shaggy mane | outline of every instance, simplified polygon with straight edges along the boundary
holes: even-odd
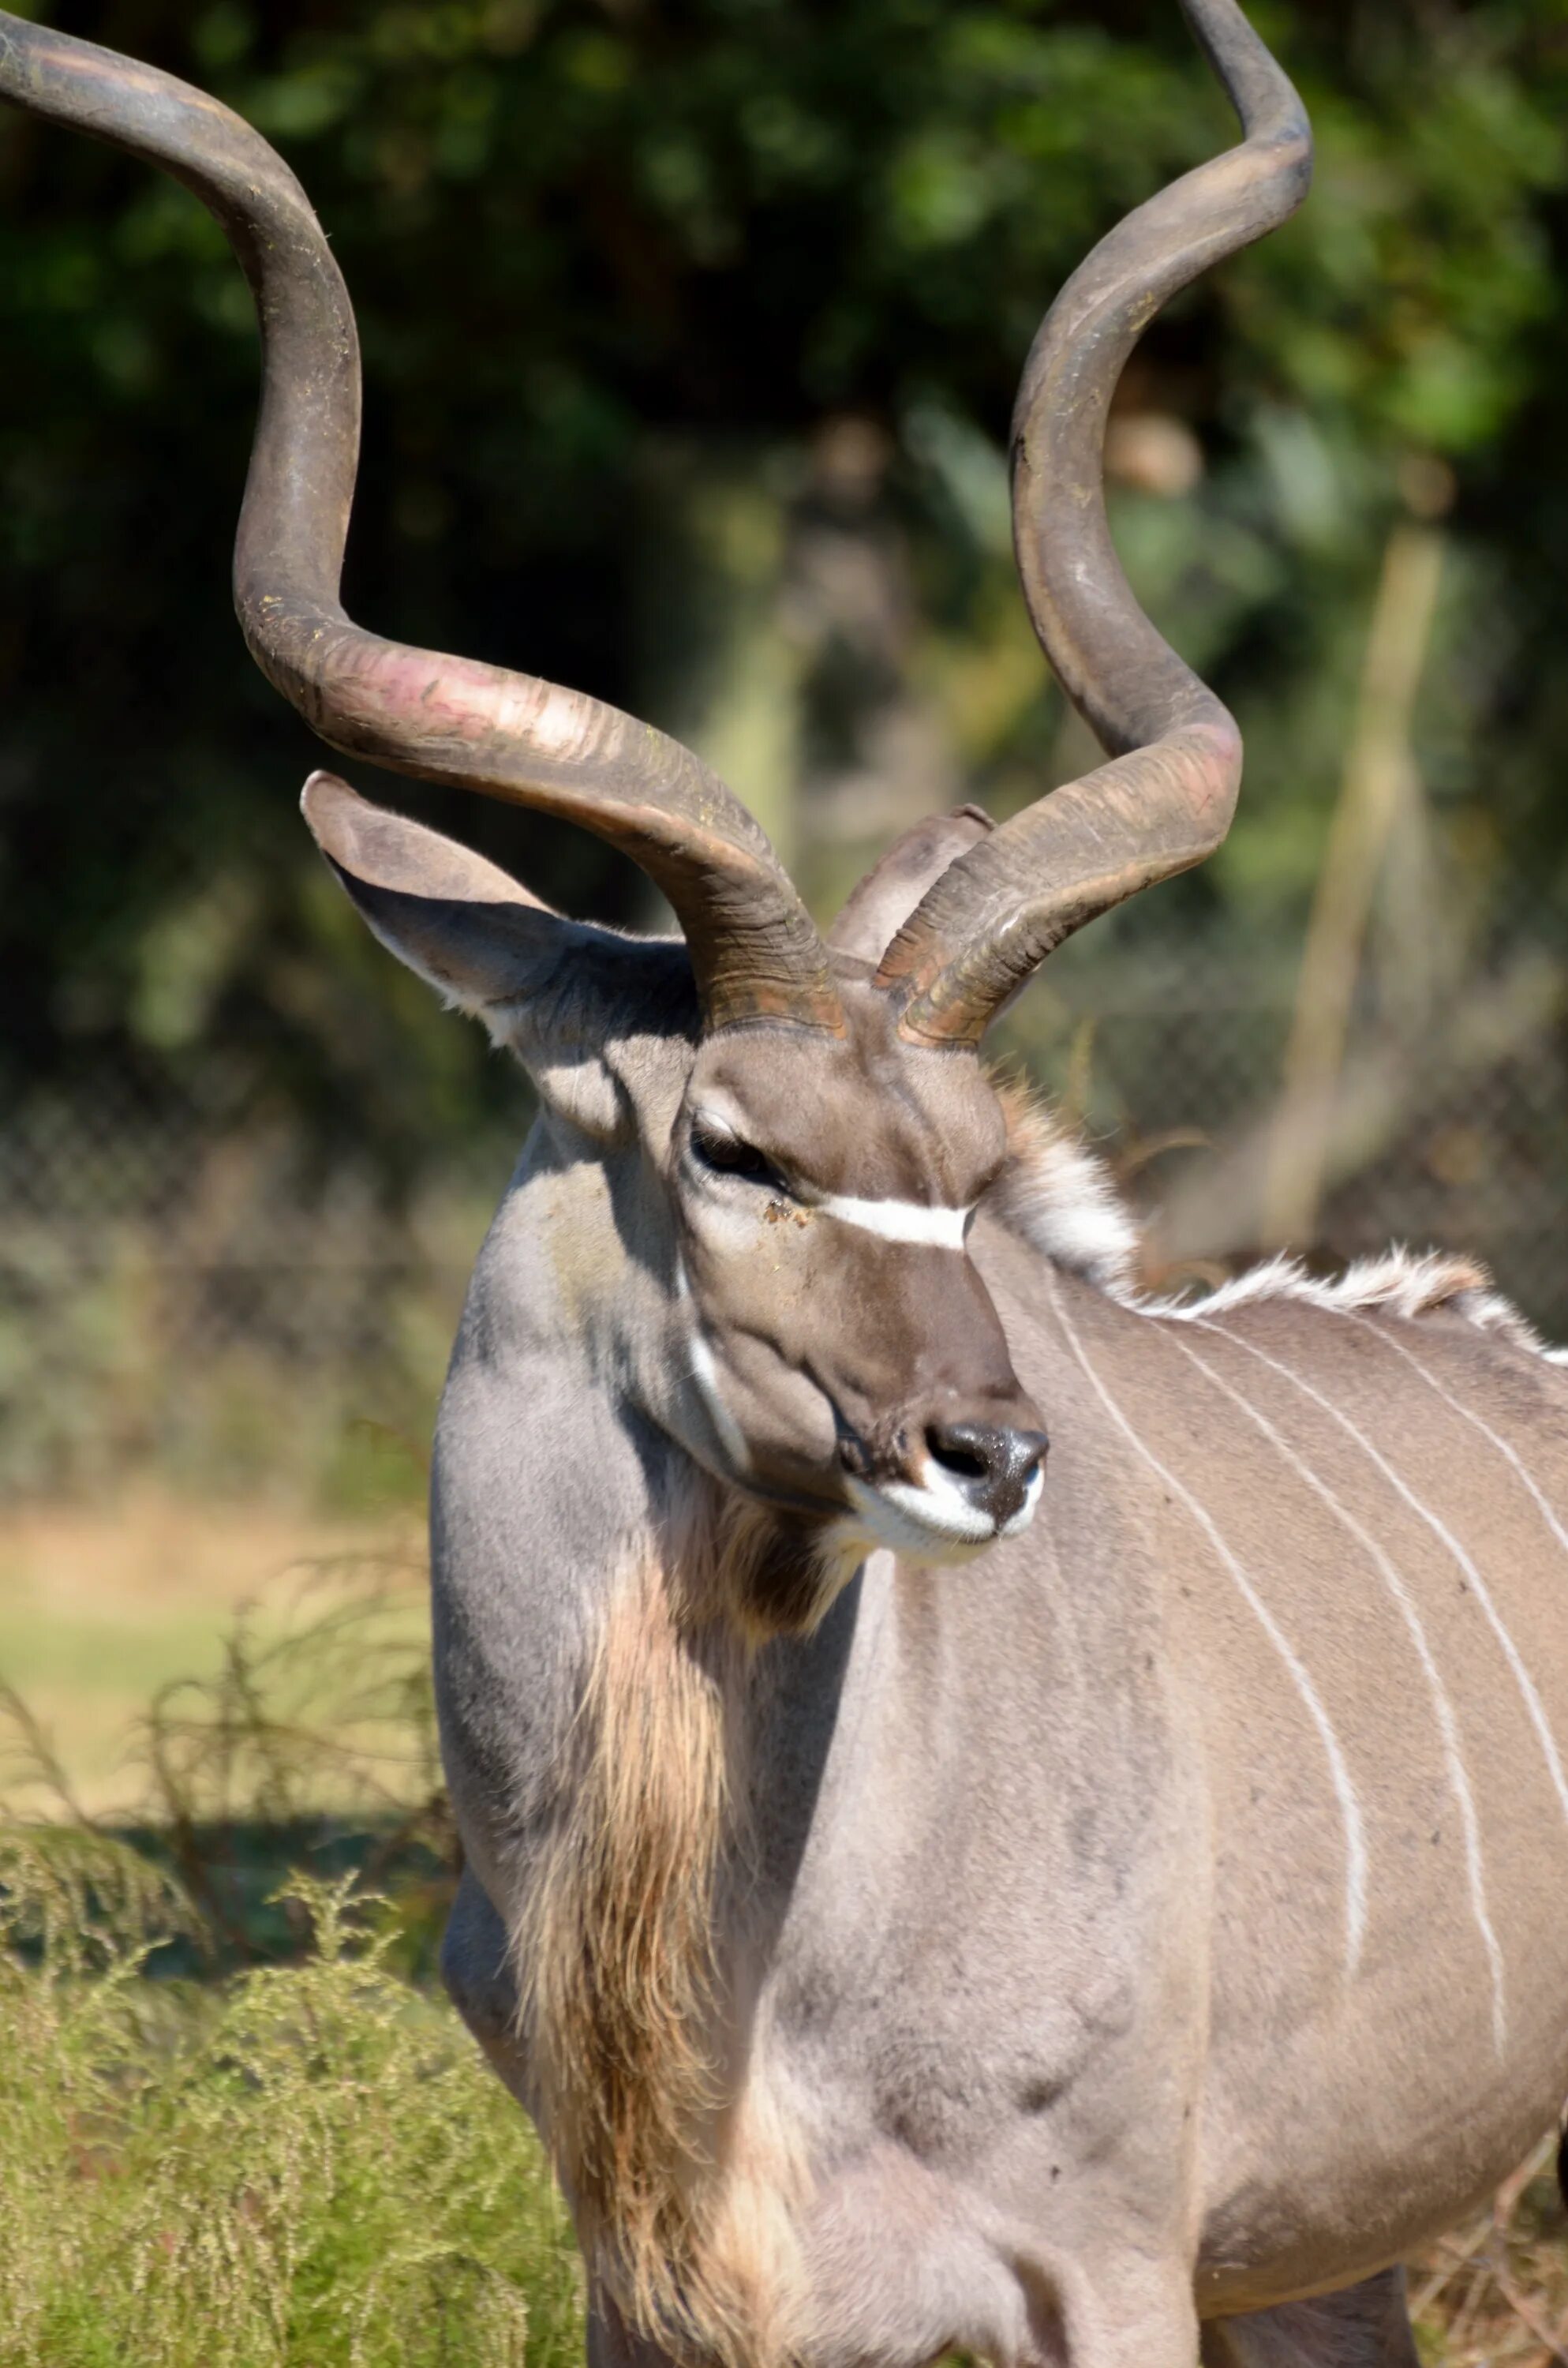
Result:
[[[1047,1105],[1024,1081],[1006,1076],[992,1078],[1006,1116],[1010,1161],[986,1201],[1006,1225],[1055,1264],[1118,1297],[1131,1296],[1138,1283],[1142,1249],[1139,1228],[1103,1161],[1066,1128]]]
[[[1568,1350],[1550,1348],[1523,1315],[1494,1287],[1488,1269],[1475,1259],[1433,1251],[1419,1253],[1399,1247],[1385,1253],[1355,1260],[1338,1278],[1315,1278],[1293,1257],[1280,1256],[1246,1270],[1198,1299],[1182,1302],[1144,1302],[1144,1312],[1167,1319],[1208,1318],[1252,1303],[1286,1299],[1337,1313],[1383,1312],[1409,1321],[1447,1312],[1520,1349],[1556,1363],[1568,1362]]]
[[[1398,1247],[1356,1260],[1338,1278],[1313,1277],[1296,1257],[1280,1255],[1256,1265],[1201,1296],[1185,1301],[1142,1296],[1139,1287],[1142,1248],[1141,1232],[1104,1162],[1072,1133],[1030,1087],[1015,1077],[994,1079],[1006,1115],[1011,1160],[988,1202],[1006,1224],[1060,1269],[1076,1274],[1144,1314],[1165,1318],[1207,1318],[1256,1302],[1286,1299],[1336,1313],[1382,1312],[1412,1321],[1442,1311],[1551,1363],[1568,1364],[1568,1349],[1551,1348],[1494,1284],[1487,1268],[1474,1258]]]

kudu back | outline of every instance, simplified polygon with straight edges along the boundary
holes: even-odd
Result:
[[[488,862],[316,775],[304,809],[327,860],[379,938],[527,1066],[540,1112],[474,1273],[439,1420],[433,1509],[436,1664],[444,1751],[467,1861],[445,1963],[461,2012],[542,2133],[572,2203],[588,2269],[594,2360],[914,2368],[948,2349],[1079,2368],[1414,2361],[1395,2261],[1481,2196],[1554,2118],[1568,2072],[1568,1377],[1471,1267],[1396,1256],[1326,1286],[1278,1264],[1189,1306],[1140,1301],[1131,1227],[1093,1161],[978,1059],[986,1024],[1074,928],[1210,853],[1228,827],[1242,762],[1234,723],[1140,614],[1110,548],[1099,481],[1106,410],[1135,336],[1168,294],[1286,216],[1306,189],[1311,143],[1295,94],[1231,0],[1184,0],[1245,136],[1116,227],[1056,300],[1024,372],[1013,454],[1019,574],[1043,646],[1108,760],[995,828],[973,808],[920,825],[867,878],[824,939],[743,805],[685,749],[600,703],[532,678],[387,643],[349,620],[337,596],[358,438],[354,317],[328,247],[287,166],[232,114],[153,69],[0,15],[0,94],[158,162],[222,221],[257,294],[265,387],[234,564],[240,620],[260,666],[335,748],[572,819],[633,854],[672,902],[681,937],[647,942],[562,919]]]

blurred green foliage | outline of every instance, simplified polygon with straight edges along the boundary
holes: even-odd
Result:
[[[350,607],[382,631],[549,673],[742,752],[760,740],[725,723],[723,669],[746,670],[731,626],[780,542],[767,523],[812,503],[812,440],[835,418],[873,423],[890,455],[876,515],[905,555],[918,620],[909,664],[972,788],[1004,811],[1082,758],[1028,640],[1006,552],[1005,432],[1021,360],[1045,303],[1100,230],[1158,185],[1229,141],[1230,119],[1169,0],[81,0],[59,22],[201,82],[258,123],[301,172],[330,232],[360,311],[368,382],[367,448],[347,587]],[[309,853],[291,793],[318,750],[244,657],[223,590],[256,386],[249,298],[216,228],[182,189],[94,143],[10,115],[0,125],[0,962],[10,983],[0,1097],[99,1073],[146,1102],[264,1093],[302,1124],[323,1158],[365,1143],[394,1190],[508,1092],[501,1071],[368,943]],[[1118,533],[1143,598],[1243,716],[1251,757],[1243,819],[1222,860],[1111,926],[1136,934],[1220,905],[1253,928],[1298,919],[1318,858],[1380,555],[1414,457],[1457,472],[1454,554],[1421,730],[1426,781],[1480,915],[1561,888],[1568,836],[1557,787],[1568,456],[1562,256],[1568,234],[1568,21],[1558,0],[1259,0],[1256,17],[1303,87],[1319,135],[1318,188],[1302,216],[1175,305],[1131,367],[1128,403],[1185,424],[1205,463],[1191,485],[1120,492]],[[632,875],[580,835],[398,782],[391,794],[494,850],[568,906],[624,917],[644,909]],[[794,850],[815,894],[845,885],[807,832]],[[833,729],[832,653],[816,666],[809,729]],[[768,794],[737,768],[736,786],[790,837]]]

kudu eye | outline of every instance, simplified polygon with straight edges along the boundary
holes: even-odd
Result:
[[[755,1146],[738,1137],[720,1130],[698,1126],[693,1128],[690,1140],[693,1154],[699,1164],[710,1170],[766,1184],[779,1192],[789,1189],[774,1165]]]

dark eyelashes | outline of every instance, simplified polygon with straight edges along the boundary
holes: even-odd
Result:
[[[767,1185],[782,1193],[789,1189],[779,1172],[756,1147],[734,1136],[694,1129],[690,1138],[692,1154],[699,1165],[711,1171]]]

